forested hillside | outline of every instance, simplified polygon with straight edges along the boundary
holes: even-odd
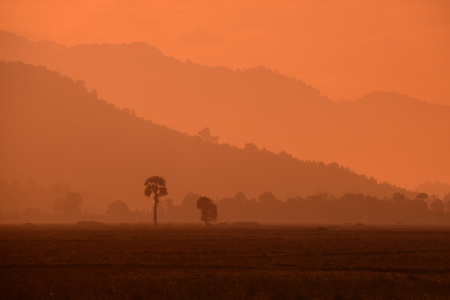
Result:
[[[178,204],[189,191],[215,198],[233,195],[240,191],[251,197],[256,197],[268,190],[281,199],[297,195],[305,196],[320,193],[328,193],[337,196],[350,192],[367,194],[380,197],[391,196],[395,191],[406,192],[386,183],[380,184],[375,180],[355,173],[334,163],[327,165],[321,162],[299,160],[286,153],[275,154],[248,143],[244,149],[219,143],[197,136],[191,136],[137,117],[127,109],[120,109],[98,98],[95,92],[89,92],[81,81],[76,81],[46,69],[18,62],[12,63],[0,62],[0,136],[2,145],[0,155],[0,178],[8,182],[14,180],[25,182],[32,179],[40,184],[48,186],[56,182],[67,183],[72,187],[85,193],[90,205],[103,207],[114,200],[122,199],[132,207],[143,207],[149,200],[143,195],[145,177],[156,175],[166,178],[170,197]],[[9,199],[2,199],[2,204],[6,203]]]
[[[200,65],[189,61],[183,62],[165,55],[156,48],[145,43],[87,45],[67,46],[51,42],[33,42],[5,32],[0,32],[0,58],[42,65],[78,80],[85,81],[89,89],[96,89],[100,98],[105,99],[120,108],[127,107],[157,124],[161,124],[191,135],[206,127],[223,142],[243,147],[248,141],[277,153],[283,150],[300,159],[339,163],[354,170],[400,186],[412,188],[426,181],[450,183],[450,145],[447,141],[450,134],[450,106],[430,104],[433,99],[416,99],[390,92],[376,92],[363,96],[359,100],[335,103],[302,80],[288,77],[263,67],[240,70]]]

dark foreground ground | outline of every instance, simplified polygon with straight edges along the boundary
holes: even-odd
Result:
[[[203,227],[205,226],[160,225],[156,228],[150,225],[106,225],[86,223],[73,225],[0,225],[0,299],[78,299],[82,298],[127,299],[362,299],[450,299],[450,232],[448,228],[399,228],[360,226],[238,226],[230,225]]]

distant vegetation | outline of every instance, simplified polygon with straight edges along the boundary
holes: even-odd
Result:
[[[419,192],[414,198],[410,199],[403,194],[397,193],[382,199],[361,194],[346,194],[340,197],[336,197],[326,194],[320,194],[303,197],[293,197],[283,201],[279,200],[270,192],[263,193],[256,199],[248,199],[243,192],[239,192],[233,197],[222,198],[215,201],[192,193],[185,195],[180,204],[176,204],[169,198],[162,201],[158,200],[157,209],[158,218],[162,223],[183,222],[198,222],[200,208],[200,220],[206,224],[216,221],[231,224],[284,223],[371,223],[392,224],[396,223],[413,224],[450,224],[450,192],[442,199]],[[157,215],[152,210],[130,209],[126,201],[120,200],[114,201],[105,206],[102,213],[90,213],[84,209],[86,203],[81,194],[61,189],[58,185],[48,188],[43,188],[36,185],[23,186],[16,182],[10,184],[0,181],[0,198],[5,202],[17,200],[25,201],[29,207],[14,210],[2,209],[0,213],[0,223],[35,222],[70,222],[85,221],[130,223],[139,222],[148,222]],[[49,203],[50,210],[41,210],[35,207],[44,202]]]

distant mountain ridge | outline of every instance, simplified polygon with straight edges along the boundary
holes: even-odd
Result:
[[[430,195],[435,195],[443,199],[447,196],[448,197],[450,197],[450,185],[448,184],[437,182],[425,182],[418,186],[415,190],[419,191],[424,192]]]
[[[127,109],[120,109],[97,98],[96,93],[88,91],[80,81],[76,82],[55,72],[19,62],[12,63],[0,62],[0,139],[2,146],[0,152],[0,179],[8,181],[17,179],[25,182],[31,178],[39,183],[48,185],[57,182],[66,182],[89,193],[95,205],[104,206],[118,199],[125,201],[132,207],[140,207],[149,201],[143,195],[145,177],[156,175],[166,177],[170,196],[177,203],[190,191],[215,198],[229,196],[241,191],[250,197],[255,197],[269,190],[284,200],[288,194],[305,196],[320,193],[328,193],[338,196],[348,192],[369,194],[380,197],[390,196],[395,192],[412,193],[385,183],[381,184],[362,175],[358,175],[336,164],[325,165],[324,163],[300,161],[285,153],[277,155],[249,144],[244,149],[202,141],[199,137],[193,137],[139,118]]]
[[[128,107],[134,110],[138,116],[143,116],[156,122],[192,135],[206,127],[210,127],[213,133],[219,136],[221,141],[241,146],[248,142],[275,152],[284,150],[301,159],[331,162],[335,161],[360,173],[403,186],[413,187],[424,181],[450,182],[450,108],[443,105],[430,104],[391,92],[374,92],[354,102],[334,103],[312,87],[300,80],[288,77],[262,67],[235,71],[222,67],[208,67],[166,56],[156,48],[145,43],[138,43],[115,45],[82,45],[70,47],[50,42],[33,42],[2,31],[0,35],[0,58],[42,65],[76,79],[85,80],[89,88],[95,88],[101,98],[107,99],[119,107]]]

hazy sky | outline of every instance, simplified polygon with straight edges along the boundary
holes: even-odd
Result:
[[[450,104],[450,0],[391,0],[303,1],[285,0],[271,1],[263,0],[253,1],[173,0],[159,1],[51,0],[43,1],[21,0],[0,0],[0,29],[18,34],[32,40],[51,40],[70,45],[82,43],[117,43],[137,41],[144,41],[159,48],[166,54],[182,60],[188,59],[204,64],[241,68],[263,65],[293,77],[299,78],[318,89],[333,100],[355,99],[374,90],[386,90],[399,92],[430,102]]]

